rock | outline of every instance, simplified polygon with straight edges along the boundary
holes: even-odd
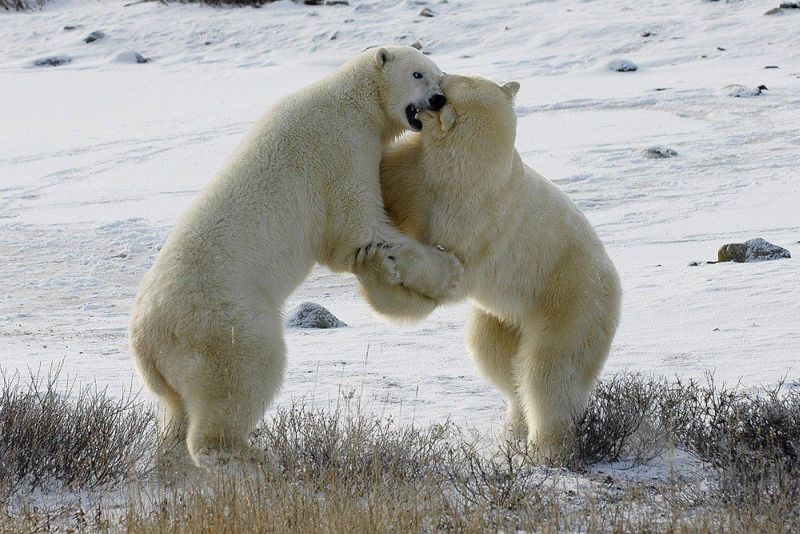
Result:
[[[64,31],[73,31],[79,28],[81,26],[77,25],[65,25],[63,28]]]
[[[656,145],[647,148],[643,150],[643,155],[648,158],[653,159],[663,159],[677,156],[679,154],[674,150],[667,147]]]
[[[779,8],[784,9],[800,9],[800,2],[782,2],[779,6]]]
[[[776,65],[768,65],[763,68],[768,69],[777,69],[780,67]]]
[[[99,40],[105,38],[105,33],[101,31],[94,31],[90,33],[83,39],[85,43],[91,43]]]
[[[631,61],[626,59],[619,58],[613,60],[608,63],[607,68],[610,70],[620,72],[632,72],[638,69],[637,65]]]
[[[133,51],[125,51],[120,53],[114,58],[114,62],[123,63],[130,63],[141,64],[149,62],[150,58],[146,58],[137,52]]]
[[[775,8],[771,9],[764,13],[764,15],[773,15],[782,13],[784,11],[779,7],[777,8]]]
[[[791,258],[789,251],[779,246],[772,244],[761,238],[755,238],[742,243],[732,243],[723,245],[718,252],[718,262],[739,262],[737,263],[764,261],[786,258]]]
[[[418,40],[413,43],[410,46],[418,50],[422,50],[423,47],[420,41]]]
[[[68,56],[64,55],[58,56],[52,56],[39,59],[34,61],[34,66],[58,66],[71,63],[72,59]]]
[[[286,322],[287,326],[298,328],[315,328],[322,329],[344,327],[348,325],[341,321],[325,308],[318,304],[311,302],[304,302],[296,307]]]
[[[326,6],[348,6],[350,5],[348,0],[326,0],[325,3]]]
[[[418,15],[424,17],[426,17],[431,18],[435,16],[435,13],[433,11],[426,7],[421,10]]]
[[[642,31],[640,35],[645,38],[652,36],[654,34],[650,31]]]
[[[737,84],[731,84],[722,88],[728,94],[726,95],[739,98],[742,97],[752,97],[760,95],[763,91],[769,89],[764,85],[760,85],[756,87],[748,87]]]

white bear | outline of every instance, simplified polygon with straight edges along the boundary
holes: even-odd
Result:
[[[422,112],[422,133],[407,135],[386,151],[380,168],[384,203],[392,220],[402,231],[425,242],[439,244],[455,254],[464,265],[463,294],[475,304],[467,329],[467,342],[471,356],[484,375],[508,398],[507,428],[517,437],[526,437],[546,460],[564,449],[574,434],[573,419],[584,412],[591,391],[606,359],[618,323],[621,294],[617,273],[595,231],[579,209],[552,183],[524,163],[515,148],[516,122],[513,100],[520,86],[514,81],[501,86],[483,78],[445,75],[441,84],[448,102],[439,113]],[[408,319],[424,318],[439,302],[416,295],[401,286],[387,287],[378,270],[359,273],[362,291],[375,309],[387,315]]]
[[[130,345],[141,377],[165,406],[163,428],[165,443],[184,441],[195,464],[209,467],[235,459],[251,459],[248,436],[280,388],[286,365],[281,312],[285,299],[306,278],[316,261],[335,271],[355,271],[367,257],[372,274],[387,284],[401,284],[427,298],[444,299],[457,285],[462,269],[456,257],[408,238],[388,223],[382,204],[378,170],[383,146],[405,130],[421,127],[415,113],[422,108],[438,109],[445,103],[439,85],[442,74],[434,62],[410,46],[394,46],[368,50],[324,79],[283,99],[264,115],[227,164],[196,199],[167,240],[139,288],[130,323]]]

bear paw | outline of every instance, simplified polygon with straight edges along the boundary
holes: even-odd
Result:
[[[426,246],[415,244],[401,245],[392,254],[395,264],[395,269],[400,273],[402,285],[421,295],[438,302],[454,299],[460,292],[464,270],[462,263],[452,254],[440,246]]]
[[[353,271],[357,273],[370,273],[374,275],[379,275],[383,282],[392,285],[399,285],[401,282],[401,275],[396,266],[396,253],[398,249],[398,245],[385,242],[370,243],[360,248],[356,252]]]
[[[211,448],[203,448],[195,453],[194,458],[195,463],[200,467],[210,471],[224,470],[228,471],[240,469],[253,469],[275,460],[264,451],[256,449],[251,449],[241,452],[222,451]]]

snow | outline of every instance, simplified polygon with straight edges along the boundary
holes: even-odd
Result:
[[[480,74],[499,81],[519,80],[517,146],[523,156],[573,198],[597,228],[620,272],[625,292],[622,320],[604,375],[626,370],[696,379],[713,370],[718,381],[754,387],[800,376],[800,267],[795,259],[772,262],[688,266],[689,262],[714,259],[719,245],[760,237],[796,252],[800,238],[800,180],[800,49],[795,45],[800,13],[789,9],[780,17],[762,16],[775,2],[616,2],[612,0],[537,2],[351,0],[351,6],[307,7],[284,0],[256,9],[116,1],[50,0],[42,12],[0,13],[0,368],[7,370],[46,367],[63,360],[64,376],[119,391],[140,388],[126,344],[126,324],[136,287],[176,220],[270,102],[319,78],[370,45],[418,42],[445,71]],[[463,345],[467,304],[438,309],[427,321],[409,327],[386,324],[357,295],[352,277],[317,268],[286,304],[287,312],[303,301],[319,302],[350,326],[328,330],[286,330],[290,366],[278,404],[287,405],[300,398],[322,408],[357,390],[362,408],[406,422],[428,423],[448,418],[483,432],[497,430],[504,413],[504,400],[475,370]],[[769,90],[749,99],[728,96],[731,85],[750,88],[766,85]],[[637,72],[609,72],[608,62],[622,56],[639,66]],[[679,157],[650,160],[643,151],[652,146],[669,146]],[[35,66],[38,59],[64,56],[72,62],[58,66]],[[87,45],[83,40],[92,31],[103,31],[105,37]],[[418,16],[425,5],[436,15]],[[135,53],[151,60],[139,65]]]

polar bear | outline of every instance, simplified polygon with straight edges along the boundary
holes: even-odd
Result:
[[[474,305],[467,329],[468,350],[480,370],[508,399],[507,428],[515,437],[527,437],[544,459],[554,458],[573,436],[573,418],[581,414],[608,354],[618,322],[621,292],[617,273],[595,231],[580,210],[555,185],[524,163],[515,148],[516,117],[512,102],[520,86],[514,81],[501,86],[483,78],[445,75],[441,84],[448,102],[439,113],[421,112],[422,133],[407,135],[386,151],[381,166],[381,182],[385,207],[394,223],[404,232],[424,242],[439,244],[459,257],[465,269],[461,297],[469,297]],[[430,313],[439,302],[414,293],[400,285],[386,286],[377,269],[359,274],[362,292],[375,309],[389,316],[416,320]]]
[[[387,285],[400,284],[427,299],[442,300],[456,288],[462,270],[457,258],[438,249],[418,243],[391,226],[383,210],[378,172],[383,146],[405,130],[421,128],[415,113],[423,109],[439,109],[445,102],[439,86],[442,73],[432,60],[410,46],[391,46],[366,51],[328,77],[283,99],[263,116],[226,165],[198,197],[173,230],[141,284],[134,305],[129,331],[132,353],[143,380],[164,406],[163,443],[185,443],[194,464],[210,467],[236,459],[251,459],[248,435],[280,388],[286,365],[281,309],[288,296],[306,277],[316,262],[336,271],[357,271],[368,257],[371,274]]]

